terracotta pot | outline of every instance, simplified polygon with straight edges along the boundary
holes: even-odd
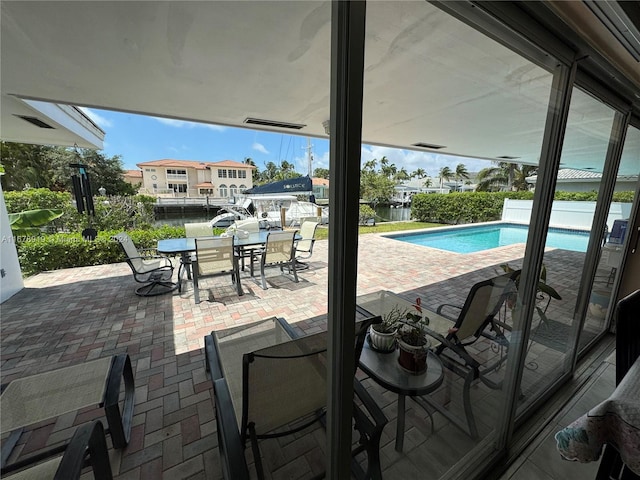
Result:
[[[383,333],[376,331],[373,325],[369,330],[369,337],[371,346],[376,350],[382,352],[391,352],[395,350],[396,346],[396,340],[397,328],[393,332],[387,333]]]
[[[424,373],[427,368],[427,354],[429,347],[429,341],[425,338],[425,345],[417,346],[408,344],[400,338],[398,339],[399,353],[399,358],[398,360],[401,367],[408,372],[414,374]]]

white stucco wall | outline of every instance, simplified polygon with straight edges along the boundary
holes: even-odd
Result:
[[[596,202],[574,201],[554,201],[550,219],[550,226],[554,227],[590,230],[592,223],[595,210]],[[503,221],[529,224],[530,220],[533,200],[521,200],[505,199],[503,207],[502,218]],[[621,219],[626,219],[630,216],[632,204],[628,203],[612,202],[609,211],[607,222],[608,228],[611,230],[614,220]]]
[[[1,236],[0,259],[0,303],[2,303],[24,288],[24,284],[15,244],[10,226],[4,196],[0,185],[0,232]]]

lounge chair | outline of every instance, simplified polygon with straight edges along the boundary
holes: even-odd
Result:
[[[231,275],[232,282],[236,285],[237,292],[239,296],[243,295],[239,274],[238,261],[233,244],[233,237],[221,237],[217,238],[195,238],[196,252],[191,261],[193,268],[194,297],[196,305],[200,303],[199,288],[199,281],[202,277],[228,274]]]
[[[438,314],[454,322],[446,337],[427,328],[428,334],[438,341],[435,351],[442,361],[444,366],[464,378],[463,395],[463,403],[467,421],[465,425],[439,404],[426,397],[422,397],[427,403],[438,410],[456,425],[464,430],[467,429],[471,437],[477,438],[478,434],[470,399],[470,387],[473,380],[480,378],[482,382],[491,388],[500,388],[501,384],[492,380],[487,376],[499,368],[507,358],[500,353],[495,361],[484,365],[472,357],[466,348],[482,337],[506,349],[509,343],[503,329],[496,320],[496,316],[507,299],[516,292],[514,279],[521,273],[517,270],[477,283],[471,287],[463,307],[447,304],[440,305],[437,310]],[[451,314],[453,309],[458,314]]]
[[[242,344],[253,345],[261,338],[258,334],[241,336],[235,341],[218,342],[218,332],[213,332],[204,339],[207,356],[207,370],[211,373],[214,386],[218,431],[224,438],[218,441],[221,451],[224,478],[246,478],[246,460],[241,453],[248,440],[251,444],[258,478],[265,478],[259,444],[260,440],[276,438],[297,433],[324,418],[327,398],[326,371],[327,336],[325,332],[296,338],[242,354]],[[352,452],[354,456],[366,450],[368,460],[366,473],[357,461],[351,463],[357,477],[380,479],[379,444],[382,431],[387,419],[365,389],[354,377],[354,392],[358,402],[354,402],[354,427],[360,434],[357,448]],[[357,323],[355,349],[357,365],[368,327],[373,323],[380,321],[380,317],[373,317]],[[240,356],[242,360],[241,373],[238,372]],[[235,412],[235,425],[229,412]],[[279,331],[293,332],[285,326]],[[284,321],[278,318],[276,328]],[[242,383],[236,380],[242,374]]]
[[[1,478],[19,480],[32,479],[45,480],[49,479],[58,480],[76,480],[80,478],[82,471],[87,463],[91,466],[94,479],[99,480],[112,480],[112,474],[105,437],[104,430],[101,422],[97,420],[77,428],[69,443],[64,446],[64,455],[52,456],[45,456],[35,455],[22,461],[16,462],[1,470]]]
[[[133,273],[135,281],[145,284],[137,289],[135,293],[140,296],[154,296],[169,293],[177,288],[179,284],[171,282],[174,267],[168,257],[155,254],[148,255],[147,250],[140,253],[127,233],[123,232],[111,237],[115,240],[118,241],[126,256],[126,261]]]
[[[19,439],[25,427],[66,413],[93,406],[103,406],[113,445],[116,449],[124,448],[129,442],[133,417],[135,386],[130,359],[127,354],[120,354],[115,356],[96,359],[91,361],[14,380],[9,384],[0,397],[0,432],[11,432],[2,448],[2,463],[6,462]],[[124,380],[124,398],[121,405],[120,397],[122,380]]]
[[[312,254],[315,241],[315,233],[318,225],[318,221],[311,221],[307,220],[301,224],[300,235],[302,238],[296,241],[295,246],[295,253],[296,267],[298,270],[307,269],[308,265],[301,261],[310,258]]]
[[[261,253],[260,265],[261,271],[261,283],[264,290],[268,289],[265,274],[265,267],[279,266],[282,273],[286,267],[288,272],[293,274],[294,282],[298,283],[295,255],[294,239],[297,231],[291,231],[271,232],[268,234],[264,249]]]

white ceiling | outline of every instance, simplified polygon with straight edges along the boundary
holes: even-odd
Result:
[[[330,2],[299,1],[181,2],[30,2],[2,1],[1,6],[1,71],[3,138],[6,114],[16,107],[7,95],[226,125],[246,127],[245,119],[251,117],[305,125],[296,131],[273,128],[269,130],[325,137],[323,122],[329,119]],[[492,159],[505,155],[517,158],[517,162],[538,163],[552,75],[425,2],[368,2],[363,133],[364,143],[410,148],[419,142],[446,146],[437,152]],[[565,167],[601,169],[610,127],[610,115],[588,102],[575,105],[572,142],[577,147],[574,156],[567,146],[563,160]]]

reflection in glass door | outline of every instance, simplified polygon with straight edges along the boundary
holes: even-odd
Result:
[[[610,205],[607,220],[607,226],[600,251],[599,260],[583,328],[578,346],[581,351],[596,337],[607,330],[612,311],[612,297],[617,281],[625,241],[627,240],[627,226],[635,196],[635,191],[640,171],[640,129],[630,126],[627,133],[614,189],[613,200]]]
[[[521,385],[522,394],[518,402],[518,414],[522,412],[548,390],[558,379],[570,371],[580,326],[578,296],[586,260],[586,249],[584,243],[579,247],[577,243],[560,248],[545,248],[543,263],[534,310]],[[599,191],[615,114],[614,110],[579,89],[574,88],[570,107],[553,205],[547,237],[553,227],[560,227],[578,235],[590,235],[596,203],[556,199],[573,197],[560,192]]]

